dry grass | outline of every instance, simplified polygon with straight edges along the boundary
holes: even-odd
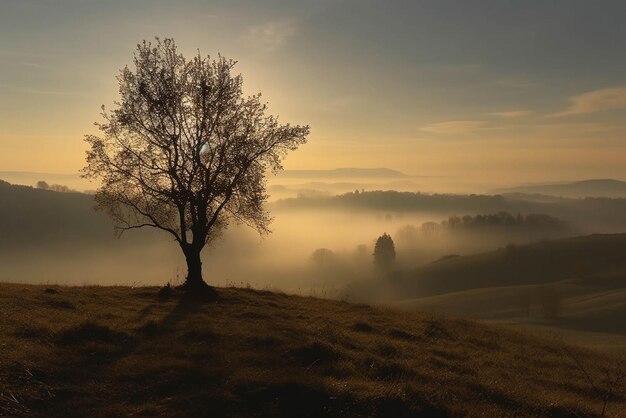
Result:
[[[1,284],[0,297],[0,415],[17,416],[313,416],[405,416],[540,417],[576,417],[599,416],[603,402],[560,345],[528,335],[470,322],[395,310],[244,289],[219,289],[220,300],[204,304],[184,302],[176,295],[166,300],[159,299],[157,288],[93,287],[45,287]],[[599,383],[612,363],[610,358],[589,351],[568,347]],[[622,393],[611,397],[606,416],[626,417],[626,399]]]

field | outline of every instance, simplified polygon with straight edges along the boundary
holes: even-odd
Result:
[[[608,417],[626,417],[626,399],[622,386],[616,385],[617,361],[614,357],[505,328],[415,312],[248,289],[220,288],[218,299],[203,303],[186,300],[175,292],[159,296],[159,288],[99,287],[52,287],[0,284],[0,415],[13,416],[312,416],[360,416],[579,417],[601,416],[604,406]]]

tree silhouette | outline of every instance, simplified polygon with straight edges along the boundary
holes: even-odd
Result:
[[[377,239],[375,244],[374,251],[374,262],[376,267],[382,270],[387,270],[393,265],[396,256],[394,243],[390,235],[385,233]]]
[[[260,94],[246,97],[242,92],[242,76],[230,74],[236,62],[220,56],[216,59],[198,54],[188,61],[177,50],[174,40],[157,38],[155,44],[145,41],[138,45],[134,58],[134,71],[125,66],[118,76],[120,98],[114,110],[108,112],[102,107],[103,123],[96,123],[103,136],[86,135],[85,139],[90,146],[83,176],[101,180],[101,186],[96,194],[97,207],[111,215],[118,235],[130,229],[150,227],[169,232],[180,246],[186,258],[188,271],[184,287],[189,290],[209,289],[202,277],[201,250],[234,221],[244,223],[265,234],[271,219],[263,206],[267,198],[265,176],[266,170],[280,171],[283,156],[305,142],[310,127],[279,124],[277,118],[266,114],[266,105],[260,101]]]

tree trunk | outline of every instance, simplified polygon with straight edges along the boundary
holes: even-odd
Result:
[[[179,288],[185,292],[185,298],[188,300],[200,301],[213,300],[218,297],[217,292],[203,280],[202,273],[202,264],[200,254],[203,247],[191,244],[181,245],[181,246],[186,259],[188,270],[187,276],[184,284]]]
[[[202,276],[202,264],[200,254],[200,250],[192,247],[186,249],[185,254],[188,271],[185,285],[188,287],[199,287],[206,284],[205,283]]]
[[[187,276],[185,282],[182,287],[186,292],[194,297],[204,298],[209,297],[214,297],[217,293],[203,280],[202,273],[202,263],[200,255],[202,248],[192,245],[188,245],[182,248],[186,258],[188,270]]]

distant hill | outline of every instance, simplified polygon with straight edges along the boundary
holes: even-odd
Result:
[[[4,353],[0,358],[0,415],[16,417],[114,417],[137,416],[174,417],[435,417],[599,417],[603,404],[576,362],[586,369],[595,383],[605,390],[604,369],[614,367],[613,358],[551,340],[465,320],[447,319],[432,315],[246,289],[218,289],[219,298],[211,303],[186,302],[178,295],[159,300],[157,288],[32,286],[0,284],[0,339]],[[621,389],[608,404],[607,416],[616,416],[626,405]]]
[[[14,185],[0,180],[0,249],[23,249],[39,247],[58,246],[89,242],[99,245],[113,240],[113,232],[111,223],[104,214],[95,212],[93,196],[81,193],[62,193],[25,186]]]
[[[320,170],[286,170],[278,173],[278,178],[312,178],[336,179],[355,178],[368,178],[372,179],[379,178],[389,179],[398,178],[409,178],[410,176],[402,172],[386,168],[336,168],[338,169]]]
[[[626,182],[612,179],[594,179],[568,183],[548,184],[527,185],[510,188],[498,189],[496,193],[516,193],[535,194],[562,197],[574,198],[597,197],[622,198],[626,198]]]
[[[77,192],[59,192],[12,184],[0,180],[0,252],[20,251],[32,249],[44,249],[50,252],[65,248],[73,248],[78,250],[115,247],[120,248],[140,243],[147,244],[153,241],[156,231],[142,230],[127,235],[123,241],[115,238],[112,220],[105,214],[95,210],[94,195]]]

